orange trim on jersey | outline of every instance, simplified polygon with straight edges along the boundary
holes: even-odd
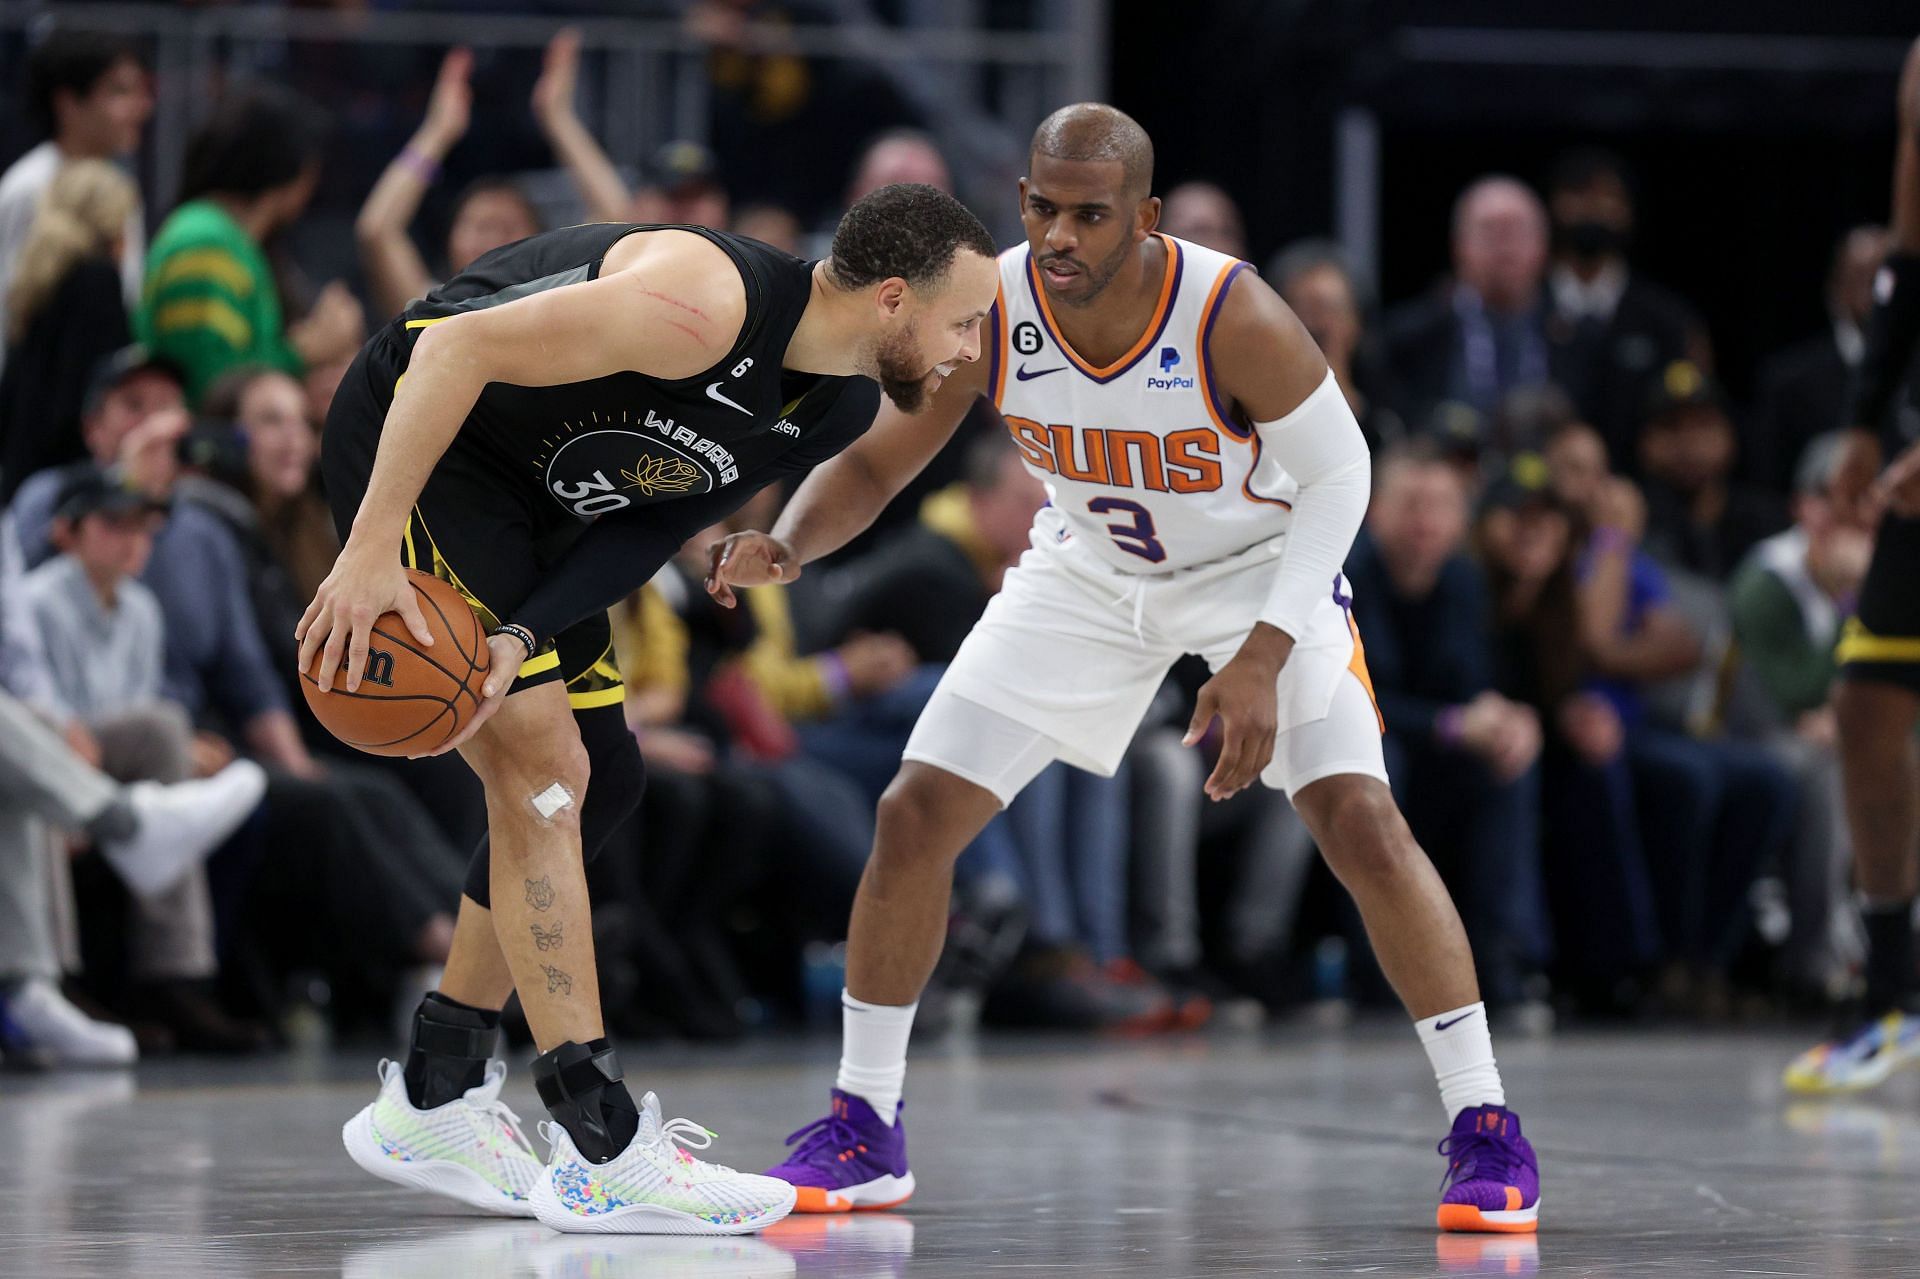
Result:
[[[990,317],[992,330],[991,339],[994,344],[990,377],[990,396],[997,409],[1002,401],[1009,362],[1009,327],[1003,285],[996,288],[996,302]]]
[[[1202,310],[1198,363],[1200,390],[1210,416],[1216,424],[1228,437],[1244,443],[1253,435],[1252,431],[1246,431],[1224,418],[1219,411],[1211,383],[1207,341],[1217,305],[1225,288],[1240,268],[1246,264],[1238,260],[1233,260],[1224,265],[1212,286]]]
[[[1154,314],[1136,342],[1123,356],[1107,366],[1096,367],[1080,356],[1062,334],[1051,312],[1037,266],[1030,253],[1028,259],[1029,284],[1042,320],[1052,338],[1069,360],[1083,373],[1098,380],[1110,380],[1138,360],[1164,331],[1182,268],[1183,257],[1176,241],[1162,233],[1155,233],[1165,244],[1168,255],[1159,296]]]
[[[1372,703],[1381,734],[1385,734],[1386,728],[1365,658],[1364,646],[1356,624],[1349,611],[1347,619],[1353,640],[1353,650],[1348,669],[1358,678]]]

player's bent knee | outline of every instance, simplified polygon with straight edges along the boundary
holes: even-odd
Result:
[[[998,799],[990,792],[955,775],[929,765],[908,762],[889,785],[878,802],[876,855],[952,860],[999,809]]]
[[[1424,858],[1387,786],[1372,778],[1341,776],[1322,780],[1300,791],[1295,803],[1306,818],[1328,864],[1343,882],[1384,878],[1401,874],[1417,859]]]

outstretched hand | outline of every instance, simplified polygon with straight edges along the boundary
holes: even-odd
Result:
[[[732,588],[791,582],[800,575],[801,568],[797,557],[789,546],[768,534],[749,531],[734,534],[708,547],[709,572],[704,583],[708,593],[724,607],[733,608],[737,601]]]
[[[464,135],[469,127],[472,101],[470,78],[473,62],[472,50],[464,46],[455,46],[445,55],[435,80],[421,132],[437,142],[443,152]]]
[[[580,32],[575,28],[564,28],[555,35],[546,47],[541,74],[535,84],[531,98],[531,109],[537,119],[545,120],[573,113],[581,41]]]

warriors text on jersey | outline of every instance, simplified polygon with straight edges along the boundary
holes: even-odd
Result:
[[[1168,258],[1155,316],[1132,349],[1111,365],[1093,367],[1072,350],[1054,323],[1042,281],[1024,243],[1000,255],[1001,288],[988,333],[989,389],[1028,468],[1048,484],[1052,511],[1043,513],[1037,527],[1078,543],[1113,568],[1128,572],[1162,572],[1215,561],[1287,531],[1296,484],[1277,464],[1263,460],[1258,436],[1220,393],[1207,343],[1234,280],[1247,264],[1201,246],[1161,235]]]

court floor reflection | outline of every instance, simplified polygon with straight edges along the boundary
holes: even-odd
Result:
[[[902,1212],[791,1219],[758,1236],[726,1239],[562,1236],[534,1223],[491,1220],[365,1178],[339,1149],[339,1124],[372,1093],[371,1061],[359,1054],[293,1057],[261,1064],[167,1061],[130,1075],[0,1076],[0,1276],[318,1276],[474,1279],[783,1276],[977,1276],[1027,1271],[1161,1279],[1272,1274],[1467,1275],[1914,1275],[1920,1266],[1920,1078],[1898,1078],[1883,1094],[1831,1104],[1784,1099],[1777,1074],[1798,1038],[1753,1035],[1579,1036],[1499,1045],[1511,1097],[1543,1155],[1543,1232],[1538,1238],[1438,1236],[1431,1226],[1442,1119],[1421,1054],[1405,1026],[1386,1023],[1339,1032],[1283,1027],[1264,1036],[1134,1044],[989,1039],[920,1055],[909,1079],[908,1133],[921,1194]],[[747,1168],[774,1162],[782,1136],[819,1110],[837,1045],[788,1041],[736,1053],[629,1047],[629,1072],[679,1113],[718,1131],[713,1158]],[[538,1113],[523,1061],[515,1061],[506,1097],[524,1116]]]

